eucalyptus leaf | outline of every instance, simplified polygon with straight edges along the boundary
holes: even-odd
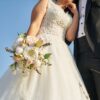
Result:
[[[51,53],[48,53],[44,55],[44,58],[47,59],[51,56]]]

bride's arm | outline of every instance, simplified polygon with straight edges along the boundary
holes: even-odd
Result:
[[[29,28],[27,32],[28,35],[36,36],[40,28],[40,26],[42,22],[44,15],[45,15],[48,2],[48,0],[40,0],[34,8],[33,8],[31,16],[31,22]]]
[[[72,3],[68,5],[69,7],[69,8],[73,14],[72,24],[70,26],[67,31],[66,35],[66,39],[70,42],[74,40],[76,36],[75,32],[76,33],[77,32],[78,24],[78,19],[79,21],[78,17],[79,18],[77,9],[75,4],[73,3]]]

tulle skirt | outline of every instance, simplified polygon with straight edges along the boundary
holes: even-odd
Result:
[[[51,52],[52,54],[50,61],[52,65],[50,66],[45,66],[41,68],[41,75],[39,74],[35,71],[30,72],[30,74],[26,76],[24,76],[18,73],[15,75],[14,76],[9,68],[8,70],[0,80],[0,100],[90,100],[87,92],[83,82],[76,65],[72,55],[68,47],[62,38],[57,36],[48,34],[45,34],[43,35],[46,40],[52,44],[47,48],[48,52]]]

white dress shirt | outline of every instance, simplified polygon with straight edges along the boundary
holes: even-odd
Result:
[[[84,26],[85,18],[85,12],[86,8],[87,0],[79,0],[79,17],[80,15],[79,20],[79,27],[78,34],[77,38],[81,38],[81,37],[85,36]]]

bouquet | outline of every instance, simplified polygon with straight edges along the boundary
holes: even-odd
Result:
[[[12,54],[11,58],[12,57],[14,61],[13,64],[10,65],[11,70],[15,73],[18,71],[24,74],[26,74],[33,70],[34,70],[38,73],[41,74],[40,69],[40,67],[41,69],[43,65],[48,66],[50,66],[51,65],[49,61],[50,61],[50,59],[51,53],[47,52],[46,51],[46,47],[51,45],[51,44],[46,42],[41,36],[33,37],[34,36],[29,36],[25,33],[21,33],[23,34],[19,34],[18,37],[13,45],[11,49],[7,48],[6,47],[6,51],[12,53]]]

